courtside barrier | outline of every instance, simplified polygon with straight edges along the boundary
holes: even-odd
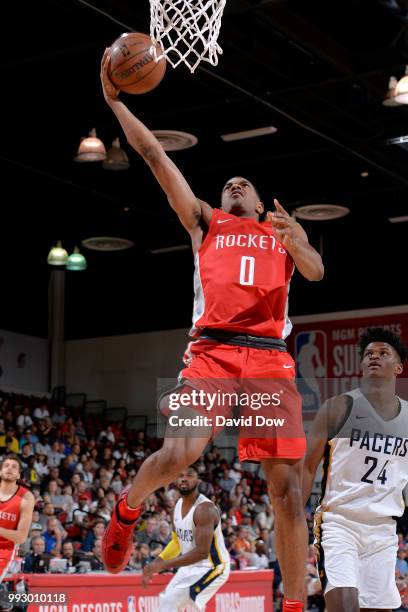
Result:
[[[28,585],[28,599],[37,599],[39,603],[29,603],[28,612],[156,612],[158,608],[158,596],[172,577],[172,574],[163,574],[154,576],[151,585],[146,589],[141,585],[141,574],[123,574],[116,576],[103,573],[90,573],[85,575],[45,574],[25,574],[24,579]],[[206,612],[269,612],[273,611],[272,596],[273,570],[244,570],[231,572],[229,579],[206,607]],[[192,612],[197,608],[191,607],[184,612]],[[44,594],[48,598],[44,602]]]

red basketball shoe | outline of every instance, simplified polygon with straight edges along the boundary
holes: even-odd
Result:
[[[133,532],[136,523],[142,513],[143,505],[138,506],[135,511],[139,511],[135,519],[129,520],[122,518],[120,514],[120,506],[125,502],[127,494],[130,488],[130,485],[122,491],[116,504],[110,521],[103,535],[102,542],[102,559],[106,570],[113,574],[120,573],[127,565],[132,551],[133,539]]]

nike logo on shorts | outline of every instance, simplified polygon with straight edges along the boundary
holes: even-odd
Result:
[[[294,366],[290,364],[284,364],[283,367],[284,368],[286,369],[291,368]]]
[[[229,222],[227,221],[232,221],[232,219],[225,219],[223,220],[217,220],[217,223],[221,224],[222,223]]]

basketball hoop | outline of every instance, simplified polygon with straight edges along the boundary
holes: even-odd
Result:
[[[165,57],[174,68],[183,61],[193,73],[201,61],[206,61],[215,67],[218,63],[218,54],[222,54],[222,50],[217,41],[220,31],[222,15],[227,0],[150,0],[150,35],[155,43],[159,43],[162,49],[162,54],[158,55],[154,46],[153,50],[156,62]]]

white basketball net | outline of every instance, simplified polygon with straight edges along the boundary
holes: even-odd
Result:
[[[156,62],[164,56],[174,68],[183,61],[193,73],[201,61],[205,61],[215,66],[218,62],[218,54],[222,54],[222,50],[217,41],[220,31],[222,15],[227,0],[150,0],[150,34],[153,41],[161,45],[162,51],[160,55],[154,50]]]

